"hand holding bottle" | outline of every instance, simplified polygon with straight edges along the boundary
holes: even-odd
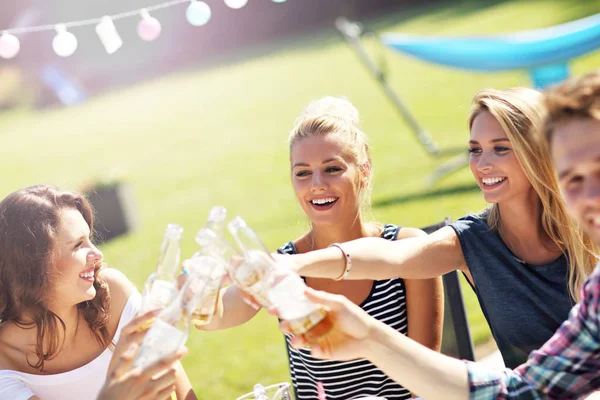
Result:
[[[119,340],[116,344],[109,368],[106,381],[99,395],[98,400],[122,399],[127,400],[141,399],[145,400],[156,399],[170,399],[175,386],[176,378],[174,364],[178,361],[188,352],[184,347],[177,352],[146,369],[135,369],[131,367],[141,342],[148,331],[148,327],[158,312],[152,311],[135,318],[122,329]]]
[[[206,283],[199,280],[197,274],[192,274],[170,304],[158,313],[155,320],[142,341],[140,348],[133,363],[134,368],[140,368],[145,369],[165,358],[169,358],[179,350],[185,343],[188,337],[193,313],[203,297]]]
[[[302,278],[292,271],[278,264],[273,258],[257,235],[245,222],[241,217],[237,217],[228,224],[229,229],[243,253],[244,257],[242,261],[230,264],[230,275],[235,284],[239,286],[242,290],[252,296],[255,301],[265,308],[275,308],[278,315],[289,323],[289,327],[294,334],[300,334],[310,331],[319,336],[324,335],[330,328],[326,311],[321,307],[311,303],[304,297],[304,290],[306,286]]]
[[[267,295],[267,291],[276,273],[274,260],[270,256],[267,249],[252,229],[250,229],[241,217],[237,217],[229,223],[228,227],[238,246],[242,251],[243,256],[235,255],[231,257],[228,269],[229,276],[233,283],[237,285],[240,289],[250,297],[250,303],[254,303],[262,307],[269,308],[273,306]]]
[[[238,272],[241,266],[243,268],[248,267],[243,263],[246,261],[244,257],[240,255],[235,255],[230,259],[230,263],[227,270],[227,277],[230,282],[237,285],[242,296],[242,300],[251,307],[256,310],[260,310],[264,306],[248,291],[243,289],[243,279],[239,278],[244,276]],[[263,300],[265,307],[272,315],[276,315],[276,310],[272,305],[268,304],[266,300]]]
[[[280,280],[288,272],[293,271],[288,263],[288,256],[276,253],[271,253],[270,256],[274,260],[269,262],[274,262],[276,265],[275,274],[276,280]],[[257,310],[264,307],[271,315],[279,316],[278,312],[275,306],[267,299],[266,304],[262,304],[253,297],[249,292],[241,290],[243,297],[243,301],[251,307]],[[227,279],[232,283],[236,283],[233,277],[246,259],[240,255],[236,255],[231,258],[228,270]]]
[[[310,302],[323,306],[327,310],[332,328],[326,335],[316,335],[309,331],[303,334],[295,334],[291,341],[293,346],[297,348],[310,348],[313,356],[317,358],[344,361],[366,357],[365,353],[375,325],[377,321],[371,317],[359,307],[343,296],[328,293],[307,288],[304,293]],[[282,321],[280,325],[282,331],[290,334],[294,333],[288,321]]]

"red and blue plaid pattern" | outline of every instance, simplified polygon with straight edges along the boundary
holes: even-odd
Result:
[[[553,336],[542,348],[531,353],[527,362],[514,370],[494,371],[472,362],[466,362],[469,374],[471,400],[512,399],[577,399],[600,388],[600,266],[597,266],[582,288],[581,301],[571,311],[568,320],[564,322]]]

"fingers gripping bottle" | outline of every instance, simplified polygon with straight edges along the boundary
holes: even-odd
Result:
[[[293,334],[304,334],[310,331],[316,337],[322,337],[330,330],[332,326],[325,309],[312,303],[305,297],[304,293],[306,286],[302,278],[292,271],[277,264],[253,230],[249,227],[240,216],[229,223],[229,228],[237,243],[244,253],[244,260],[234,273],[234,278],[240,287],[255,297],[259,302],[274,306],[277,310],[280,318],[288,322]]]
[[[195,274],[190,274],[189,278],[178,292],[170,304],[159,313],[153,323],[143,340],[133,364],[133,368],[139,368],[144,369],[163,359],[176,353],[185,343],[188,337],[191,323],[192,314],[196,307],[203,297],[205,288],[205,283]]]
[[[181,240],[183,229],[179,224],[168,224],[160,250],[155,273],[151,274],[145,285],[142,306],[142,312],[163,308],[171,302],[176,295],[178,290],[176,282],[176,276],[180,266]]]
[[[274,261],[269,254],[267,249],[254,232],[247,225],[241,217],[237,217],[229,223],[228,227],[238,246],[242,250],[243,258],[236,258],[235,256],[229,265],[231,278],[237,286],[250,295],[261,305],[267,308],[273,306],[267,295],[267,291],[270,281],[274,274]]]

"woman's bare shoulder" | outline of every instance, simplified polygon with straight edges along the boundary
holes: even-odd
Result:
[[[28,335],[23,335],[22,329],[9,322],[3,322],[0,326],[0,370],[19,370],[17,359],[23,356],[22,351],[24,345],[23,340]]]

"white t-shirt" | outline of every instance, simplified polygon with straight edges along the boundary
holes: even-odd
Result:
[[[46,375],[40,375],[24,373],[11,370],[0,370],[0,400],[26,400],[36,395],[42,400],[79,400],[88,399],[92,400],[96,398],[105,382],[109,364],[113,354],[112,350],[108,348],[96,358],[87,364],[74,370],[58,374]],[[130,296],[123,310],[113,341],[116,343],[119,339],[122,328],[133,319],[140,309],[141,305],[141,294],[135,290]]]

